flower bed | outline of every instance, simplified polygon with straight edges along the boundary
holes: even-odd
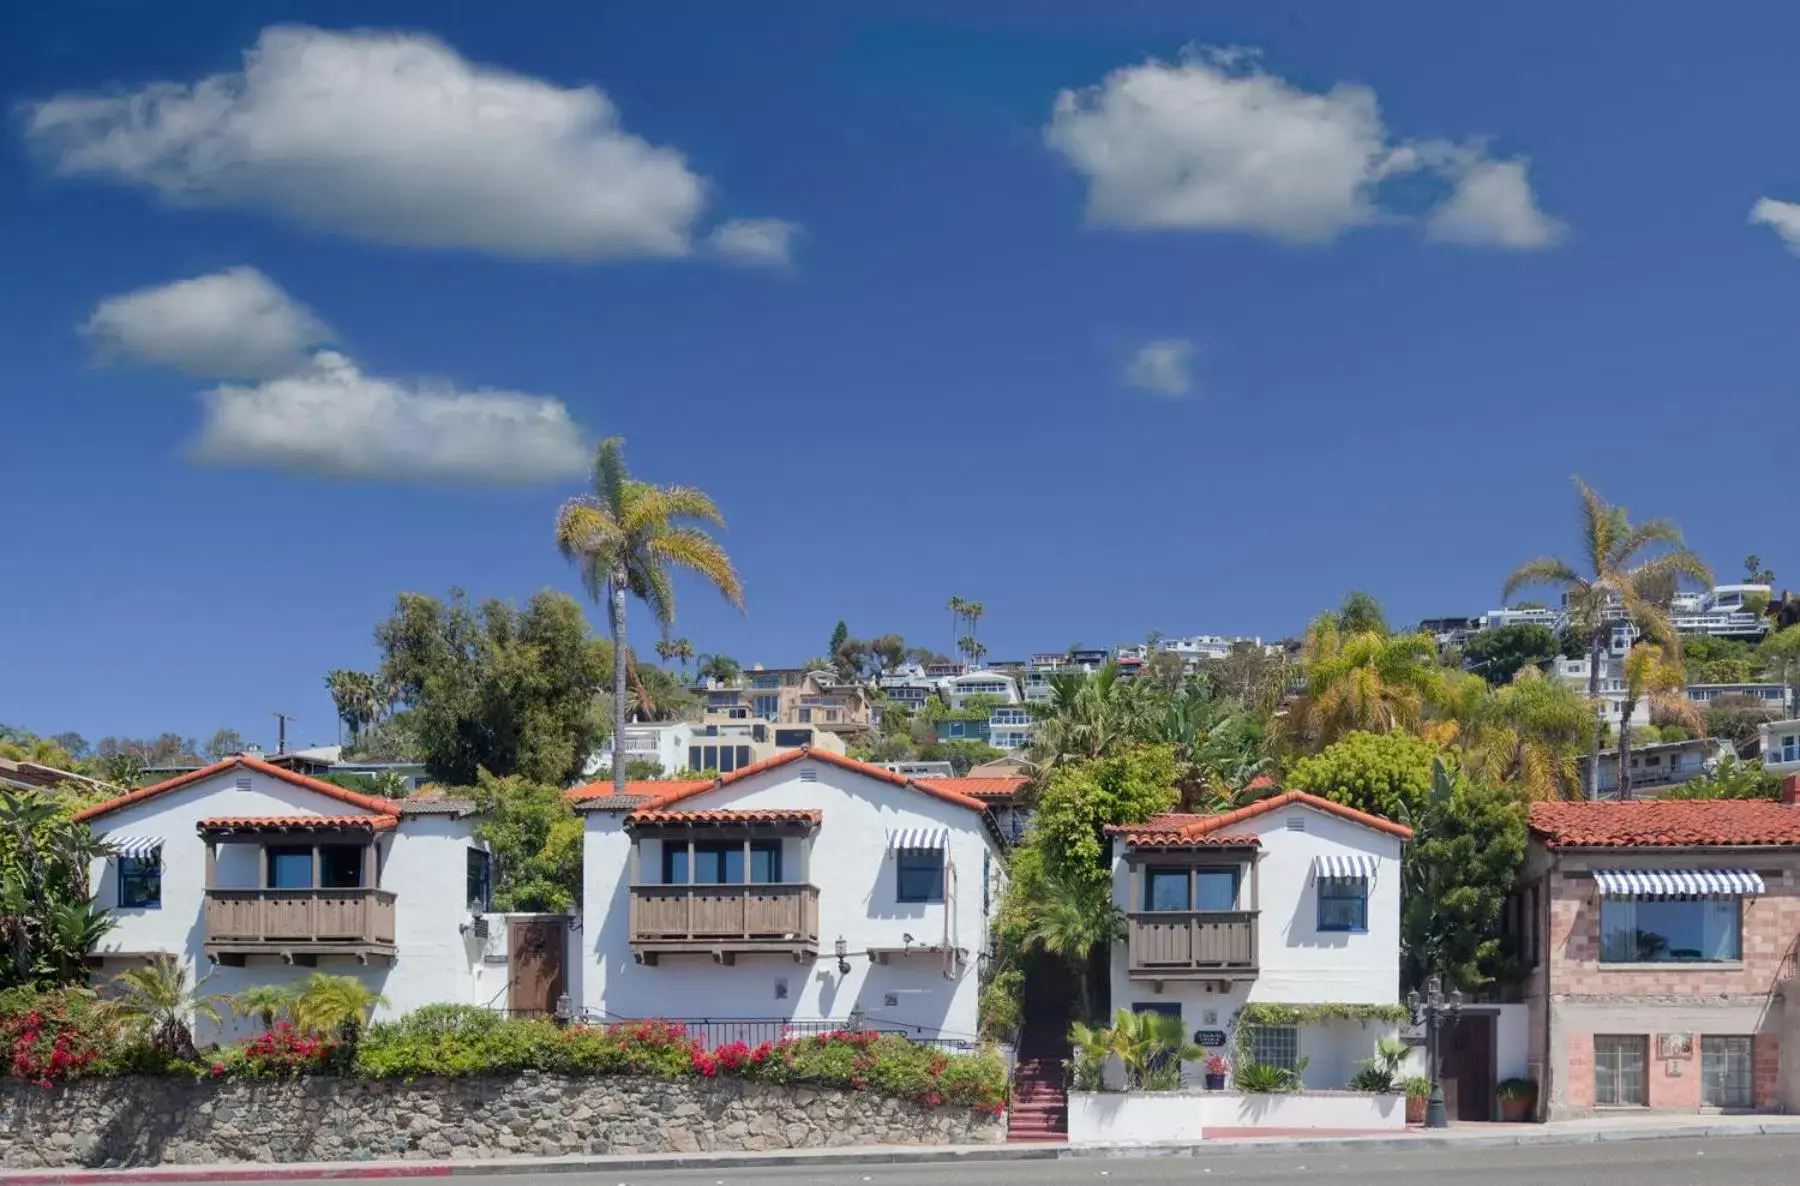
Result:
[[[324,1075],[374,1080],[500,1076],[532,1071],[571,1076],[628,1076],[667,1079],[732,1078],[768,1084],[831,1087],[904,1099],[929,1107],[956,1106],[998,1115],[1005,1109],[1006,1069],[994,1053],[951,1055],[892,1035],[846,1030],[749,1046],[737,1041],[710,1050],[678,1024],[658,1021],[560,1027],[545,1019],[512,1019],[468,1006],[432,1006],[344,1037],[306,1032],[283,1019],[247,1042],[200,1051],[198,1062],[157,1055],[146,1035],[84,992],[64,992],[0,997],[0,1037],[10,1055],[7,1075],[44,1086],[67,1079],[137,1073],[252,1079]]]

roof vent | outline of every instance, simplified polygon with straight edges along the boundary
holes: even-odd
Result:
[[[252,779],[248,776],[241,776],[236,779],[235,784],[237,790],[244,791],[248,791],[252,790]]]
[[[799,780],[803,782],[818,782],[818,773],[816,769],[809,767],[801,770],[799,776]]]
[[[1298,813],[1290,813],[1285,818],[1285,827],[1287,831],[1306,832],[1306,822],[1304,816]]]

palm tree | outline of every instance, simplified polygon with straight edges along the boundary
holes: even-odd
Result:
[[[680,663],[682,672],[685,678],[688,663],[694,658],[695,652],[691,641],[685,637],[676,638],[671,647],[671,654]]]
[[[291,988],[285,985],[259,984],[223,998],[235,1018],[256,1017],[265,1031],[272,1028],[277,1018],[292,1007],[296,996]]]
[[[700,655],[695,674],[696,678],[714,681],[726,685],[733,684],[741,674],[743,668],[734,658],[720,654]]]
[[[986,649],[975,642],[978,622],[985,615],[985,606],[979,602],[971,601],[965,603],[963,615],[968,624],[971,659],[971,665],[978,665],[981,656],[986,653]]]
[[[657,641],[654,648],[659,658],[665,663],[672,661],[675,653],[673,641],[667,638],[662,638]]]
[[[301,985],[290,1007],[295,1024],[302,1029],[321,1034],[337,1034],[350,1042],[369,1020],[374,1010],[386,1004],[386,999],[354,976],[313,972]]]
[[[1555,587],[1562,591],[1570,624],[1588,643],[1593,758],[1587,770],[1587,798],[1597,797],[1598,755],[1604,745],[1605,723],[1600,694],[1600,666],[1616,620],[1622,614],[1653,642],[1669,643],[1674,635],[1666,605],[1681,576],[1711,585],[1712,570],[1685,545],[1680,530],[1671,520],[1658,518],[1633,526],[1624,507],[1611,505],[1577,476],[1583,549],[1579,567],[1555,556],[1543,556],[1522,564],[1507,577],[1502,590],[1503,602],[1524,588]]]
[[[946,607],[953,616],[953,643],[960,651],[960,642],[961,626],[964,619],[969,602],[959,596],[952,596],[949,600]]]
[[[968,657],[971,667],[979,666],[980,660],[986,653],[986,648],[972,634],[960,639],[959,648],[962,653]]]
[[[1623,662],[1625,697],[1620,706],[1620,739],[1618,757],[1618,789],[1621,800],[1631,798],[1630,752],[1631,720],[1640,701],[1648,697],[1653,713],[1677,719],[1697,732],[1704,732],[1704,725],[1692,704],[1685,696],[1685,679],[1679,645],[1665,646],[1645,641],[1633,646]]]
[[[1271,763],[1262,753],[1261,726],[1254,714],[1229,701],[1212,700],[1192,685],[1180,689],[1171,697],[1161,725],[1160,739],[1172,745],[1182,773],[1180,777],[1181,811],[1230,809],[1273,791],[1273,780],[1259,778]]]
[[[138,1021],[146,1031],[153,1048],[173,1058],[192,1058],[196,1054],[191,1019],[204,1018],[217,1024],[221,1021],[220,998],[201,994],[211,973],[189,986],[187,971],[173,956],[157,955],[145,966],[123,972],[113,980],[122,992],[118,1007],[124,1017]]]
[[[1580,785],[1579,758],[1592,716],[1587,701],[1573,688],[1559,680],[1546,678],[1537,668],[1525,667],[1516,674],[1512,682],[1484,696],[1472,719],[1462,724],[1456,742],[1461,746],[1464,770],[1473,778],[1490,784],[1518,786],[1526,799],[1536,801],[1568,797]]]
[[[1302,654],[1307,690],[1287,719],[1289,731],[1300,748],[1315,752],[1352,731],[1384,733],[1402,730],[1417,732],[1424,721],[1426,707],[1443,688],[1434,641],[1427,634],[1393,635],[1366,629],[1347,633],[1340,628],[1336,615],[1326,614],[1312,624]]]
[[[1064,960],[1075,973],[1079,1017],[1084,1020],[1091,1016],[1090,995],[1091,963],[1094,950],[1125,935],[1125,916],[1112,901],[1111,884],[1089,885],[1051,874],[1045,878],[1042,895],[1030,905],[1029,923],[1023,938],[1024,949],[1040,951]]]
[[[1182,1017],[1158,1012],[1134,1012],[1121,1007],[1116,1012],[1112,1032],[1114,1053],[1118,1055],[1125,1070],[1127,1088],[1140,1090],[1152,1085],[1170,1088],[1179,1087],[1180,1063],[1205,1057],[1205,1050],[1189,1041]]]
[[[577,565],[590,596],[609,605],[609,625],[614,647],[614,737],[622,739],[627,719],[626,596],[636,596],[649,607],[665,635],[674,621],[676,605],[671,569],[684,569],[704,577],[733,605],[743,610],[743,585],[726,552],[704,528],[686,521],[721,527],[724,520],[711,498],[695,488],[656,485],[631,478],[626,466],[620,437],[603,440],[596,455],[592,492],[568,501],[558,512],[556,540],[563,555]],[[624,762],[612,763],[616,792],[625,794],[626,774]]]
[[[376,676],[368,673],[344,669],[335,669],[326,674],[325,683],[332,697],[338,718],[348,730],[350,738],[354,741],[364,728],[378,720],[384,707],[382,690]]]
[[[1041,775],[1065,761],[1106,756],[1118,744],[1133,740],[1154,740],[1161,724],[1161,706],[1154,688],[1148,681],[1119,679],[1116,667],[1110,663],[1093,673],[1076,671],[1053,674],[1049,679],[1050,700],[1030,707],[1041,723],[1035,735],[1032,758]]]

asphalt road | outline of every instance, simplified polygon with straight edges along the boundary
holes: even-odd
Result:
[[[1353,1186],[1525,1186],[1579,1183],[1583,1186],[1761,1186],[1794,1181],[1800,1160],[1800,1137],[1748,1136],[1707,1140],[1610,1142],[1579,1145],[1433,1150],[1309,1150],[1303,1153],[1221,1152],[1195,1157],[1132,1159],[1123,1158],[947,1165],[742,1169],[542,1174],[534,1179],[549,1186],[1138,1186],[1180,1183],[1326,1183]],[[455,1177],[455,1186],[517,1186],[526,1179],[516,1175]]]

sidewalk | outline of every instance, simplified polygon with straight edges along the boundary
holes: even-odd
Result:
[[[1444,1129],[1353,1135],[1265,1132],[1208,1139],[1183,1145],[1079,1147],[1053,1144],[849,1148],[743,1152],[451,1161],[350,1162],[289,1164],[249,1163],[92,1170],[68,1169],[0,1170],[0,1186],[98,1186],[102,1184],[248,1182],[446,1178],[580,1172],[792,1167],[957,1164],[1097,1158],[1228,1156],[1236,1152],[1348,1147],[1400,1150],[1572,1144],[1660,1139],[1708,1139],[1770,1135],[1800,1136],[1800,1115],[1621,1116],[1542,1124],[1466,1124]]]

